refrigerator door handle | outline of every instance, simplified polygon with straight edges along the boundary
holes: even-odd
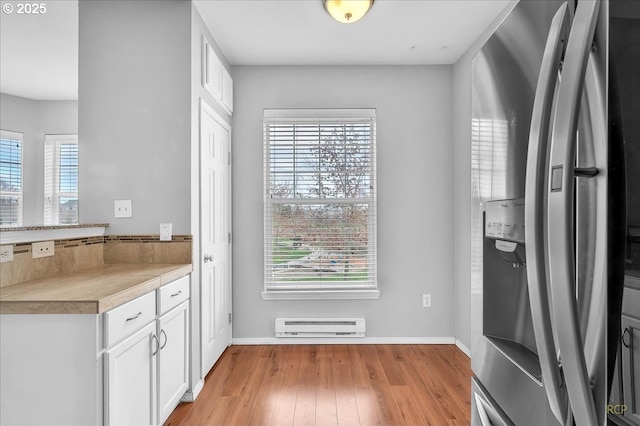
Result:
[[[583,183],[591,187],[593,204],[589,209],[591,225],[587,232],[592,242],[585,248],[593,255],[588,265],[583,265],[582,270],[591,269],[591,289],[585,289],[581,309],[586,318],[582,318],[584,342],[584,355],[599,423],[605,422],[607,397],[607,378],[606,341],[608,291],[608,248],[609,242],[607,209],[609,196],[607,188],[609,184],[607,149],[607,136],[608,128],[605,110],[606,106],[603,67],[597,65],[597,56],[591,52],[586,71],[581,116],[585,132],[581,133],[581,142],[591,141],[590,145],[593,152],[593,163],[598,171],[597,175],[586,179],[582,175]]]
[[[549,134],[556,85],[569,26],[569,14],[566,1],[557,11],[552,21],[546,43],[536,90],[533,107],[527,157],[525,193],[525,244],[527,263],[527,279],[535,339],[541,368],[543,383],[552,412],[561,424],[565,423],[568,413],[567,407],[568,403],[553,338],[551,308],[547,285],[547,267],[545,228],[547,220],[545,216],[546,178],[546,168]]]
[[[574,170],[576,151],[578,122],[588,60],[593,43],[600,3],[596,1],[581,1],[578,5],[569,37],[553,124],[549,170],[548,213],[547,239],[549,250],[549,274],[558,343],[568,394],[576,424],[590,426],[599,425],[599,420],[586,361],[576,298],[576,281],[574,242],[574,214],[573,210],[574,192]]]

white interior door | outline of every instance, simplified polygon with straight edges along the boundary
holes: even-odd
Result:
[[[231,342],[231,299],[230,224],[230,128],[207,104],[201,102],[200,161],[200,174],[201,201],[200,208],[201,226],[200,230],[201,252],[200,266],[201,274],[201,291],[202,373],[204,377]]]

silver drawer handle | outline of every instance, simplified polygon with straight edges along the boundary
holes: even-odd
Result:
[[[142,311],[141,310],[138,314],[132,317],[126,319],[126,323],[127,322],[134,320],[138,318],[142,315]]]
[[[182,292],[182,290],[179,290],[177,293],[171,294],[170,298],[171,297],[175,297],[181,294]]]

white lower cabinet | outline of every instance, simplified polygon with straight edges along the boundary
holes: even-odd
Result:
[[[162,424],[175,408],[188,388],[189,372],[189,313],[188,302],[189,280],[185,277],[157,290],[157,296],[151,295],[158,301],[157,317],[155,306],[152,317],[141,323],[136,328],[143,327],[112,347],[107,348],[105,366],[105,425],[151,425]],[[106,320],[105,336],[121,336],[109,329],[120,330],[128,323],[131,328],[135,323],[144,317],[148,294],[140,297],[111,311]],[[119,319],[111,321],[110,317]]]
[[[189,311],[187,302],[184,302],[177,307],[160,317],[157,321],[157,331],[161,345],[158,354],[158,406],[159,414],[158,423],[162,425],[178,404],[188,388],[189,380],[189,361],[188,357],[189,339],[188,329],[189,325]]]
[[[110,425],[147,425],[162,424],[177,406],[188,387],[188,304],[186,301],[159,318],[106,352],[105,409],[105,424]]]
[[[156,353],[158,349],[156,334],[156,325],[154,321],[106,352],[105,373],[105,423],[109,425],[156,425],[156,413],[157,409],[156,396],[156,376],[157,364]]]
[[[102,314],[0,314],[0,425],[24,425],[71,426],[104,425],[151,425],[162,424],[176,407],[189,385],[189,277],[185,276]]]

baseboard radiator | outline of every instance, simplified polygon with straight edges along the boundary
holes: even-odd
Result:
[[[276,337],[365,337],[365,318],[276,318],[275,325]]]

